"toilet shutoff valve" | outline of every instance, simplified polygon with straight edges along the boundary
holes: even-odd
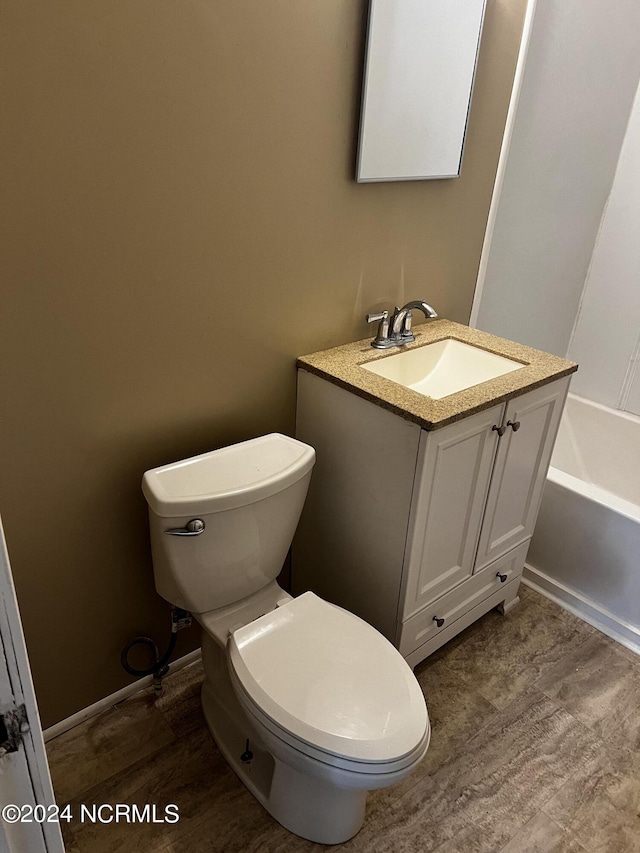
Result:
[[[179,630],[190,627],[192,623],[192,616],[190,612],[172,605],[171,612],[171,622],[172,626],[171,631],[176,634]]]

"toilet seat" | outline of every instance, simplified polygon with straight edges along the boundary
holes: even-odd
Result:
[[[361,619],[307,592],[233,632],[228,645],[232,674],[251,713],[277,736],[294,747],[326,763],[343,766],[348,765],[361,772],[392,772],[413,761],[417,754],[424,751],[430,728],[424,698],[411,670],[397,650],[377,631]]]
[[[423,736],[412,751],[401,758],[389,761],[358,761],[327,752],[311,744],[296,737],[279,726],[260,709],[250,698],[242,686],[231,667],[231,681],[234,687],[235,694],[247,715],[263,738],[268,737],[269,748],[276,752],[276,742],[288,752],[291,761],[292,752],[307,760],[312,759],[316,765],[325,766],[326,771],[348,772],[351,777],[367,777],[366,787],[370,789],[391,784],[388,780],[412,767],[422,759],[429,745],[431,733],[429,720]]]

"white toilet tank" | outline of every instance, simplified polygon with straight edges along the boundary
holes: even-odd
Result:
[[[259,590],[278,576],[293,538],[305,500],[315,456],[314,448],[292,438],[274,433],[147,471],[143,476],[142,489],[149,505],[149,518],[155,582],[158,593],[169,602],[195,613],[203,613],[235,602]],[[205,522],[200,533],[197,521]]]

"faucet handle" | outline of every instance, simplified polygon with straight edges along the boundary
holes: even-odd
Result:
[[[389,338],[389,329],[390,323],[388,311],[385,310],[380,312],[366,314],[366,323],[379,322],[377,333],[371,344],[373,348],[384,349],[389,348],[392,344]]]
[[[385,311],[374,313],[368,313],[366,316],[366,322],[369,323],[376,322],[388,319],[389,315],[389,312],[385,310]]]

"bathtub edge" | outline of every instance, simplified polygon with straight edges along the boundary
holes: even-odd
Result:
[[[587,598],[582,594],[561,583],[525,561],[522,579],[522,583],[536,592],[551,600],[559,606],[625,647],[640,656],[640,631],[633,626],[603,608],[592,600]]]

